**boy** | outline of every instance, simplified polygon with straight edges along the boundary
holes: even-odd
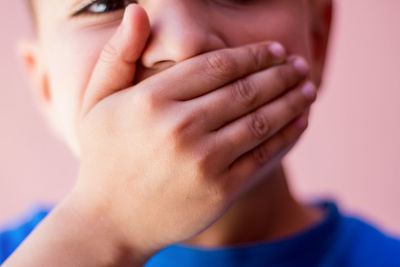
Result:
[[[154,266],[400,266],[400,242],[390,238],[358,220],[342,216],[332,202],[309,206],[299,203],[290,195],[281,161],[283,156],[290,150],[306,127],[308,110],[316,95],[315,85],[320,84],[328,39],[331,5],[330,0],[252,0],[246,1],[212,0],[149,0],[130,5],[132,1],[109,1],[35,0],[34,5],[39,39],[25,46],[25,60],[49,119],[81,160],[80,174],[75,187],[65,200],[57,206],[7,261],[4,266],[139,266],[145,264]],[[11,233],[14,237],[22,228]],[[3,238],[2,243],[7,245],[8,239]]]

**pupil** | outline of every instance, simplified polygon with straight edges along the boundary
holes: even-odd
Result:
[[[119,9],[124,8],[126,5],[125,1],[121,0],[103,0],[92,4],[89,9],[90,12],[95,13],[104,13],[109,11],[113,11]]]

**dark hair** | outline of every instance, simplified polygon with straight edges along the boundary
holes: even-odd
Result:
[[[29,14],[31,17],[33,22],[36,24],[36,15],[34,1],[36,0],[25,0],[27,9],[28,9]]]
[[[28,8],[29,8],[29,11],[31,11],[32,14],[34,9],[33,5],[33,1],[31,0],[26,0]]]

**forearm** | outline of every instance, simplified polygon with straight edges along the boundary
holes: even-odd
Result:
[[[145,256],[126,242],[125,241],[122,233],[110,222],[101,209],[93,209],[85,206],[71,197],[68,197],[50,213],[46,219],[31,234],[5,263],[3,267],[22,266],[60,266],[89,267],[94,266],[98,267],[105,266],[142,266],[151,256]]]

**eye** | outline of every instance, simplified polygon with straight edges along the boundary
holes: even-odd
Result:
[[[87,15],[94,14],[101,14],[108,13],[120,10],[125,9],[129,4],[138,2],[135,0],[92,0],[88,3],[83,4],[83,7],[73,14],[72,16],[77,16],[85,14]]]
[[[218,2],[227,4],[232,5],[249,5],[253,4],[258,1],[267,1],[265,0],[215,0]]]

